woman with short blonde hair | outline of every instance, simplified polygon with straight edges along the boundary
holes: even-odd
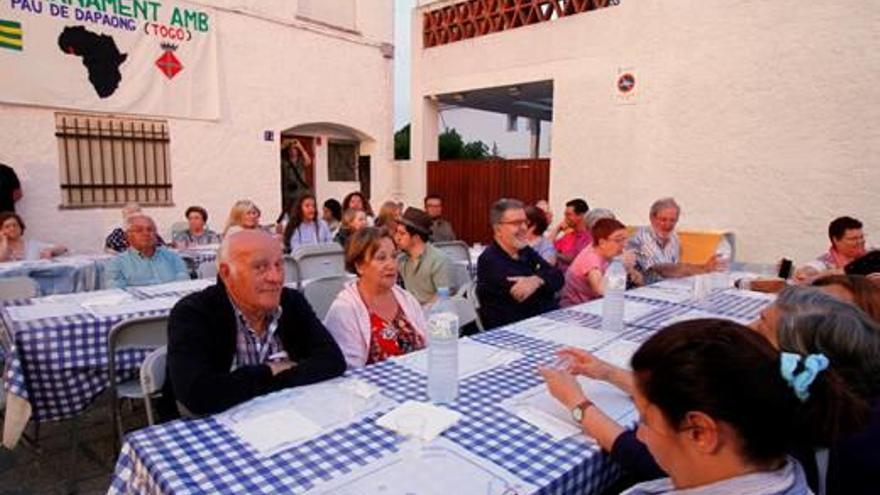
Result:
[[[261,214],[260,210],[252,200],[238,200],[231,209],[223,233],[224,236],[230,233],[231,228],[233,232],[245,229],[256,229],[260,227],[259,221]]]

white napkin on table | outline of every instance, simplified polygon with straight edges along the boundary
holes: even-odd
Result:
[[[622,368],[631,369],[630,363],[632,356],[642,344],[625,340],[615,340],[594,353],[595,356]]]
[[[350,378],[352,379],[347,379],[339,383],[339,387],[354,394],[359,397],[367,399],[374,396],[380,392],[380,388],[377,386],[364,380],[356,378]]]
[[[150,299],[125,302],[119,304],[90,306],[88,309],[97,317],[105,317],[120,316],[143,312],[159,310],[170,310],[180,298],[176,297],[163,297]]]
[[[288,409],[281,409],[275,411],[251,417],[235,422],[224,422],[239,438],[248,443],[263,455],[271,455],[281,447],[292,442],[312,437],[321,432],[321,426],[294,410]]]
[[[413,436],[420,433],[413,431],[402,431],[401,418],[408,416],[416,416],[424,420],[421,435],[421,440],[430,442],[444,431],[459,421],[462,415],[456,411],[429,403],[409,400],[377,419],[376,424],[390,430],[406,436]]]
[[[634,321],[658,309],[658,307],[650,304],[630,300],[626,300],[624,304],[624,315],[623,320],[627,323]],[[602,304],[594,304],[588,303],[570,307],[569,309],[585,313],[593,314],[602,317]]]
[[[44,303],[39,304],[16,306],[10,306],[5,309],[10,317],[15,321],[24,321],[37,320],[45,318],[70,316],[75,315],[87,314],[86,310],[77,304],[71,303]]]
[[[548,434],[557,441],[573,436],[581,432],[581,429],[571,422],[565,422],[539,409],[528,406],[521,406],[516,409],[517,416]]]

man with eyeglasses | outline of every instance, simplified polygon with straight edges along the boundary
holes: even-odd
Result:
[[[647,285],[668,278],[677,278],[712,272],[724,268],[722,263],[714,254],[703,264],[686,263],[681,260],[681,243],[675,230],[682,209],[672,197],[658,199],[651,205],[649,215],[650,225],[638,228],[628,241],[627,250],[634,252],[636,257],[636,268],[642,275]]]
[[[480,303],[480,315],[484,326],[488,329],[516,322],[558,308],[556,294],[564,285],[564,278],[561,272],[549,264],[527,244],[527,221],[523,203],[514,199],[501,199],[491,206],[490,219],[494,233],[494,242],[478,258],[477,293]]]
[[[808,283],[815,279],[828,274],[842,274],[845,267],[851,262],[865,255],[867,251],[862,222],[849,216],[844,216],[834,219],[828,226],[828,236],[831,243],[829,250],[814,260],[797,269],[794,276],[796,282]]]
[[[126,237],[128,245],[127,249],[112,259],[108,265],[106,278],[108,287],[117,288],[158,284],[181,280],[188,280],[190,276],[184,261],[174,252],[169,250],[163,246],[157,245],[157,228],[151,217],[141,214],[135,214],[126,218]]]

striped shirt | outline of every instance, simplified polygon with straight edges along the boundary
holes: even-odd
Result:
[[[236,336],[236,349],[233,370],[244,366],[252,366],[268,363],[270,357],[284,350],[281,340],[276,334],[282,312],[280,305],[270,316],[266,331],[259,336],[247,323],[242,312],[233,304],[236,320],[237,331]]]
[[[628,239],[627,249],[635,251],[637,263],[635,267],[644,275],[646,284],[655,283],[663,278],[650,269],[656,265],[667,264],[676,264],[680,262],[681,256],[681,245],[677,234],[673,231],[665,243],[659,238],[650,226],[641,227]]]
[[[700,486],[689,488],[676,489],[669,477],[637,484],[626,491],[622,495],[658,495],[662,494],[699,495],[725,495],[729,494],[748,495],[804,495],[813,493],[807,484],[805,475],[801,466],[794,458],[788,458],[786,463],[778,470],[755,472],[741,475]]]

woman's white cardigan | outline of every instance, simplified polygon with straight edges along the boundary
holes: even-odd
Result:
[[[362,367],[366,364],[369,353],[371,330],[369,312],[357,289],[357,279],[347,283],[332,304],[324,320],[324,324],[336,341],[342,351],[349,369]],[[424,338],[425,336],[426,322],[422,307],[412,294],[396,285],[392,289],[393,294],[411,326]]]

